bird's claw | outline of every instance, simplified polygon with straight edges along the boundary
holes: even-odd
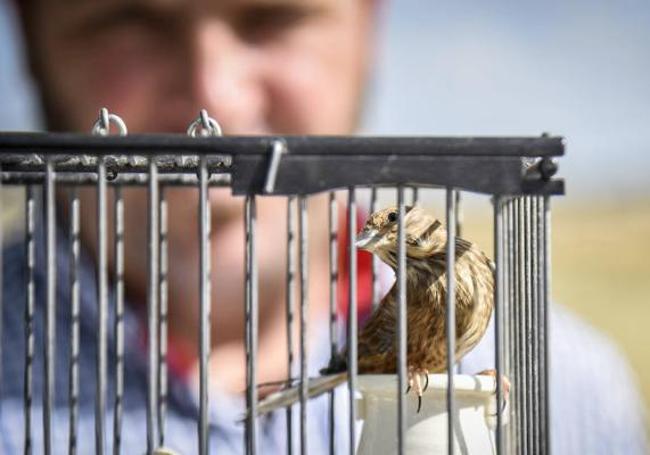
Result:
[[[506,376],[502,375],[501,379],[502,401],[497,408],[500,408],[500,413],[502,413],[506,410],[509,399],[509,395],[511,387],[511,384],[509,380]],[[491,376],[495,378],[495,384],[496,382],[496,370],[491,369],[489,370],[484,370],[478,373],[478,375]],[[492,417],[496,417],[495,413]],[[496,394],[496,388],[495,391]]]
[[[506,410],[507,406],[507,399],[504,399],[502,403],[501,409],[500,412],[502,413]]]
[[[424,391],[426,391],[429,385],[428,370],[423,368],[409,367],[408,372],[408,383],[407,394],[413,389],[417,396],[418,400],[417,413],[421,412],[422,402],[422,396]],[[422,387],[422,375],[425,379],[425,383],[424,387]]]

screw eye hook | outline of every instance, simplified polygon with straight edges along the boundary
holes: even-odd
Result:
[[[189,125],[187,129],[187,135],[194,138],[198,136],[203,137],[213,137],[222,136],[222,128],[216,120],[209,116],[206,109],[201,109],[198,117],[193,120]],[[200,178],[200,170],[197,170],[197,177]],[[208,170],[208,178],[210,175],[210,170]],[[201,159],[207,159],[204,155]]]
[[[92,127],[91,134],[95,136],[106,136],[110,135],[111,124],[114,124],[117,128],[117,134],[120,136],[125,136],[129,133],[125,123],[122,118],[115,114],[109,112],[106,107],[101,107],[98,118]],[[107,180],[115,180],[117,177],[117,172],[112,169],[107,169],[107,173],[106,176]],[[98,157],[98,159],[105,160],[107,159],[105,158]]]
[[[118,130],[118,135],[125,136],[129,133],[125,123],[122,118],[115,114],[109,112],[107,108],[103,107],[100,110],[98,119],[93,126],[91,132],[93,135],[104,136],[109,136],[111,124],[114,124]]]
[[[210,117],[205,109],[201,109],[198,117],[190,123],[187,129],[187,135],[194,137],[198,135],[202,137],[215,136],[222,136],[222,130],[220,125],[214,118]]]

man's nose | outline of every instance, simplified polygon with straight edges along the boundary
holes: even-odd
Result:
[[[221,125],[225,134],[264,134],[264,121],[265,103],[259,51],[241,39],[228,24],[218,19],[208,18],[197,23],[192,35],[192,46],[190,76],[188,83],[191,87],[191,93],[196,109],[205,108]]]

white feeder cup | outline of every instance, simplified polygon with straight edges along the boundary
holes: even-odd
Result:
[[[488,376],[455,375],[454,380],[456,415],[454,419],[454,442],[455,454],[495,454],[496,403],[495,378]],[[397,453],[397,375],[359,375],[358,386],[362,396],[357,400],[358,418],[363,421],[357,455],[392,455]],[[448,418],[446,397],[447,385],[447,374],[434,374],[429,376],[429,385],[423,395],[421,411],[417,413],[417,399],[412,391],[407,397],[406,414],[405,444],[406,454],[417,455],[447,454],[447,430]],[[502,420],[505,425],[508,413],[506,409],[502,415]]]

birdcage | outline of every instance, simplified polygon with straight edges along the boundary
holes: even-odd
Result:
[[[546,136],[523,138],[479,137],[222,137],[217,123],[204,112],[189,127],[188,135],[128,134],[120,118],[103,110],[91,134],[0,133],[2,184],[24,188],[24,275],[25,303],[3,298],[4,316],[20,311],[19,320],[24,334],[22,424],[14,439],[22,441],[25,453],[53,453],[63,449],[53,446],[54,434],[67,434],[66,452],[75,453],[81,439],[94,439],[96,453],[121,453],[122,413],[129,400],[123,396],[124,308],[124,213],[122,187],[145,186],[148,196],[148,208],[142,229],[148,229],[148,289],[146,313],[146,417],[146,451],[151,454],[165,444],[167,384],[167,267],[168,261],[166,188],[185,185],[198,190],[200,292],[199,383],[196,445],[200,454],[221,452],[210,443],[208,359],[210,348],[211,274],[209,189],[214,186],[229,187],[234,195],[245,196],[245,273],[246,379],[247,416],[240,451],[252,454],[265,452],[259,444],[258,389],[258,290],[257,249],[256,200],[270,195],[287,197],[287,240],[286,301],[288,376],[297,371],[300,404],[286,408],[287,452],[307,453],[308,427],[307,388],[308,278],[307,199],[316,193],[329,192],[330,345],[333,355],[339,348],[336,325],[345,323],[348,370],[348,413],[335,412],[334,392],[329,392],[329,451],[334,454],[334,423],[346,421],[350,454],[359,446],[358,422],[366,413],[357,393],[364,378],[357,374],[357,257],[354,251],[359,191],[371,190],[371,212],[377,208],[377,188],[396,189],[399,231],[396,279],[399,295],[397,318],[397,371],[392,380],[394,428],[381,428],[395,453],[423,453],[409,448],[409,434],[415,422],[407,402],[406,339],[406,256],[404,222],[408,191],[416,204],[420,187],[446,194],[447,270],[454,269],[453,247],[459,220],[459,197],[462,191],[492,195],[495,275],[494,337],[496,378],[507,377],[513,386],[504,411],[503,381],[493,380],[488,394],[495,397],[494,424],[489,430],[496,453],[549,453],[549,398],[548,311],[550,281],[550,196],[563,194],[563,181],[555,178],[557,158],[565,153],[562,138]],[[79,430],[79,302],[80,220],[78,188],[82,186],[95,186],[97,207],[96,284],[96,321],[94,433]],[[438,391],[446,428],[443,441],[446,453],[468,453],[459,423],[462,389],[481,386],[456,373],[451,359]],[[35,377],[35,309],[41,297],[44,309],[42,402],[34,403],[32,382]],[[69,302],[57,301],[57,235],[67,235],[70,261]],[[455,350],[454,274],[447,274],[446,339],[448,353]],[[343,251],[348,275],[347,316],[337,318],[338,251]],[[347,193],[346,238],[338,231],[335,191]],[[67,419],[54,418],[59,401],[54,395],[58,381],[68,384]],[[56,335],[56,305],[70,305],[70,332]],[[69,191],[64,233],[57,219],[56,192]],[[55,336],[69,336],[70,352],[65,366],[55,353]],[[39,253],[43,256],[44,291],[34,292]],[[372,299],[375,304],[381,299],[376,260],[372,276]],[[293,352],[292,327],[299,326],[299,352]],[[42,408],[42,423],[34,420],[32,406]],[[115,328],[114,346],[108,346],[108,327]],[[106,258],[111,247],[116,258],[111,271]],[[114,192],[114,207],[108,207],[108,192]],[[33,434],[39,426],[41,436],[37,446]],[[112,122],[121,134],[108,134]],[[114,400],[108,401],[107,388],[114,389]],[[114,211],[110,227],[108,210]],[[2,412],[9,406],[3,399]]]

